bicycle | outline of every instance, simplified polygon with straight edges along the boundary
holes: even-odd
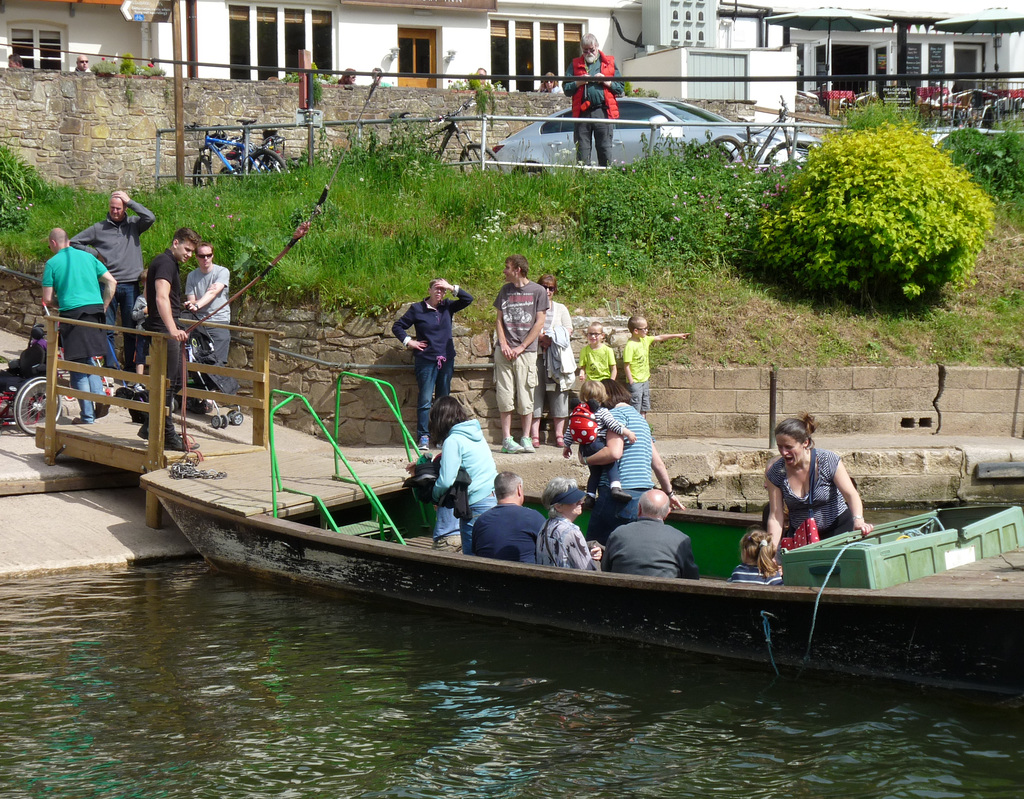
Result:
[[[468,133],[462,129],[456,119],[473,105],[475,101],[471,99],[465,102],[456,110],[443,113],[429,121],[437,127],[425,136],[424,141],[429,143],[439,139],[436,156],[444,161],[450,144],[454,139],[460,152],[458,162],[463,171],[480,167],[481,160],[491,163],[496,163],[497,157],[492,149],[472,141]],[[410,116],[409,112],[404,112],[392,118],[405,118]]]
[[[193,166],[193,183],[196,187],[209,185],[214,180],[214,155],[220,162],[216,177],[227,174],[239,176],[252,173],[287,172],[287,166],[281,154],[284,140],[276,129],[263,130],[264,139],[260,146],[247,145],[243,137],[231,138],[223,128],[205,131],[204,140]],[[254,124],[256,119],[239,119],[239,124],[246,126]],[[193,122],[189,127],[195,129],[199,126]]]
[[[754,131],[747,127],[747,138],[741,139],[732,135],[724,135],[712,140],[712,144],[720,148],[729,161],[750,166],[778,166],[791,160],[804,161],[811,147],[819,143],[814,137],[802,136],[791,126],[786,125],[788,118],[788,105],[781,96],[779,115],[771,124]]]

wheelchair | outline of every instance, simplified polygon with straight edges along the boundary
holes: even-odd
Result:
[[[46,386],[45,367],[46,349],[43,325],[35,325],[32,330],[28,347],[19,358],[12,361],[8,369],[0,373],[0,429],[16,426],[27,435],[34,435],[34,428],[45,421],[46,407]],[[66,416],[62,401],[58,406],[58,423]]]
[[[0,428],[17,426],[25,435],[34,435],[34,427],[45,422],[46,408],[46,376],[39,376],[26,378],[0,372]],[[62,421],[65,414],[62,402],[58,407],[58,422]]]

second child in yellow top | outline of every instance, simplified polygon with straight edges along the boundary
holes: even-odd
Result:
[[[605,339],[603,328],[599,323],[592,323],[587,331],[588,345],[582,348],[579,359],[579,370],[578,377],[582,380],[599,381],[610,378],[614,381],[617,377],[617,369],[614,352],[609,346],[604,343]]]

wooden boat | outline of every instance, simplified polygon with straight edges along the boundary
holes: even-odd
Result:
[[[428,539],[410,537],[406,545],[319,529],[312,504],[303,496],[274,516],[263,494],[242,478],[234,488],[218,480],[171,480],[165,471],[146,475],[144,481],[203,557],[216,569],[314,589],[592,635],[603,636],[763,664],[770,678],[774,665],[785,671],[806,669],[1020,697],[1024,694],[1024,552],[1016,551],[882,589],[742,586],[723,580],[736,563],[739,535],[752,518],[747,514],[687,512],[675,515],[671,521],[691,536],[702,577],[698,582],[573,571],[430,551]],[[364,502],[351,486],[307,477],[304,490],[332,492],[327,505],[340,525],[368,518]],[[389,483],[377,483],[379,494],[402,527],[417,533],[417,505],[392,476]]]

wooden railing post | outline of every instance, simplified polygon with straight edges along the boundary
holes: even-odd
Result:
[[[44,430],[44,458],[47,465],[54,465],[57,454],[57,444],[56,425],[62,400],[57,384],[57,365],[58,357],[57,318],[53,316],[47,316],[45,320],[48,355],[46,365],[47,386],[45,423]]]
[[[267,447],[269,443],[269,408],[271,387],[270,382],[270,333],[265,331],[254,331],[253,358],[253,396],[261,401],[253,410],[252,435],[252,442],[253,446]]]

